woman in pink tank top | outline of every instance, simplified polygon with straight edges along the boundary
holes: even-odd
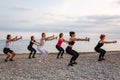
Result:
[[[63,33],[60,33],[59,35],[59,39],[57,45],[56,43],[56,47],[59,52],[57,56],[57,58],[58,60],[60,55],[62,56],[59,58],[63,58],[64,50],[61,46],[62,44],[62,42],[69,42],[63,38]]]

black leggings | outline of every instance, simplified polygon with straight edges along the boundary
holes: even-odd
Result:
[[[72,55],[72,57],[70,61],[70,63],[71,63],[77,59],[79,55],[79,53],[78,53],[70,47],[69,46],[66,48],[66,52],[71,55]]]
[[[106,51],[104,49],[98,48],[99,49],[95,48],[95,51],[101,54],[99,54],[99,59],[100,59],[104,58]]]
[[[28,49],[30,52],[29,57],[31,57],[32,53],[34,58],[34,55],[35,57],[36,51],[33,47],[29,47],[28,45]]]
[[[61,47],[56,45],[57,50],[59,50],[59,52],[57,56],[57,59],[61,53],[61,57],[62,57],[64,53],[64,49]]]

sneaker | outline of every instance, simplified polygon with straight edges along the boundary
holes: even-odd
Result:
[[[72,62],[72,64],[77,64],[77,62]]]
[[[105,58],[102,58],[102,60],[105,60]]]
[[[98,61],[102,61],[102,59],[98,59]]]
[[[37,58],[33,56],[32,58]]]
[[[28,59],[31,59],[31,57],[28,57]]]
[[[73,64],[71,63],[69,63],[68,66],[73,66]]]
[[[58,59],[59,59],[59,57],[55,58]]]
[[[59,58],[64,58],[62,56]]]
[[[37,61],[40,62],[41,62],[41,60]]]
[[[3,61],[7,62],[9,60],[6,59]]]
[[[9,61],[13,61],[13,59],[9,59]]]

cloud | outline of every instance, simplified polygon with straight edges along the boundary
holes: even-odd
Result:
[[[7,19],[9,19],[7,23],[8,24],[2,23],[1,26],[5,28],[4,29],[0,28],[2,29],[0,30],[5,30],[6,27],[7,30],[16,31],[14,30],[19,31],[39,31],[37,32],[41,31],[62,32],[60,31],[67,32],[71,30],[73,30],[79,32],[94,32],[92,33],[97,32],[110,32],[119,33],[118,30],[120,30],[119,25],[120,27],[120,16],[118,15],[94,15],[84,16],[74,17],[63,15],[57,15],[46,13],[48,14],[45,14],[39,17],[34,19],[33,18],[21,17],[13,18],[11,17]],[[4,22],[6,22],[5,19]]]
[[[116,9],[111,7],[113,2],[117,2],[114,0],[99,0],[101,1],[95,0],[89,0],[91,1],[87,0],[64,0],[62,4],[57,6],[55,5],[49,6],[48,10],[49,8],[48,12],[39,17],[39,19],[35,20],[40,23],[38,24],[50,24],[48,25],[55,24],[67,24],[65,25],[69,24],[71,25],[78,24],[79,26],[80,22],[82,24],[85,22],[89,24],[90,24],[95,21],[93,20],[95,19],[84,20],[89,18],[83,18],[87,16],[96,15],[100,17],[98,18],[102,18],[101,14],[102,15],[103,15],[104,18],[108,18],[104,16],[106,16],[119,15],[120,10]],[[100,24],[104,22],[103,21],[99,19],[98,23]],[[104,23],[105,23],[107,19],[105,19]]]
[[[116,0],[118,1],[115,3],[120,4],[120,0]]]
[[[0,19],[1,24],[0,25],[0,30],[15,31],[27,31],[36,32],[43,31],[48,32],[46,31],[53,32],[67,32],[73,30],[77,32],[88,33],[96,33],[100,32],[115,33],[120,33],[119,30],[120,30],[119,25],[120,27],[120,17],[119,12],[120,10],[113,8],[111,8],[111,5],[114,0],[99,0],[101,1],[95,0],[64,0],[63,3],[62,3],[58,5],[44,5],[46,4],[39,6],[38,4],[36,5],[32,5],[29,3],[19,4],[21,3],[16,4],[13,8],[13,5],[12,6],[12,11],[8,13],[8,14],[12,12],[13,10],[13,14],[12,15],[8,15],[4,17],[2,18],[4,19]],[[40,7],[43,6],[45,7]],[[35,10],[38,9],[40,10]],[[118,15],[115,14],[117,13]],[[35,0],[34,2],[36,2]],[[2,25],[2,29],[1,27]],[[36,7],[38,8],[35,8]]]
[[[16,4],[13,9],[23,11],[30,11],[35,10],[35,8],[31,8],[27,6],[23,5]]]
[[[85,23],[86,24],[90,24],[85,27],[89,28],[85,30],[88,31],[91,32],[89,31],[94,32],[101,32],[114,33],[118,33],[119,34],[120,29],[119,25],[120,26],[119,22],[120,20],[120,16],[118,15],[109,16],[105,15],[101,16],[97,16],[93,15],[95,16],[89,16],[85,17],[88,19],[88,22],[86,23],[87,22],[83,23],[83,27]],[[91,19],[94,21],[90,22],[89,23],[89,18],[91,21]]]
[[[117,2],[114,0],[64,0],[63,4],[62,4],[59,6],[54,6],[50,7],[50,11],[54,14],[61,14],[71,16],[79,16],[94,15],[99,15],[103,14],[104,15],[119,14],[118,11],[118,9],[112,8],[113,3]]]
[[[88,19],[92,19],[94,24],[101,25],[99,24],[106,25],[112,25],[112,26],[118,24],[117,25],[120,26],[119,24],[116,23],[118,23],[120,20],[120,15],[115,15],[111,16],[105,15],[101,15],[103,16],[87,16]]]

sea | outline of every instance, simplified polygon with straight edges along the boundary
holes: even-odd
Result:
[[[99,40],[93,39],[88,42],[84,41],[76,41],[75,46],[74,44],[73,49],[77,51],[78,52],[94,52],[94,48],[97,44]],[[27,48],[28,44],[29,45],[30,40],[28,39],[21,39],[23,40],[16,41],[11,43],[10,48],[14,51],[19,54],[25,53],[29,53],[28,49]],[[45,45],[45,49],[49,51],[47,52],[54,53],[58,53],[58,52],[55,46],[56,46],[58,40],[54,40],[50,41],[46,41]],[[118,39],[116,44],[105,44],[102,48],[106,50],[107,51],[120,51],[120,39],[119,41]],[[3,49],[5,46],[5,40],[0,40],[0,54],[3,54]],[[63,43],[62,46],[65,50],[68,44],[67,43]],[[36,45],[32,46],[37,50],[37,46]],[[35,40],[39,42],[39,39],[37,39]],[[37,52],[39,53],[38,50]]]

